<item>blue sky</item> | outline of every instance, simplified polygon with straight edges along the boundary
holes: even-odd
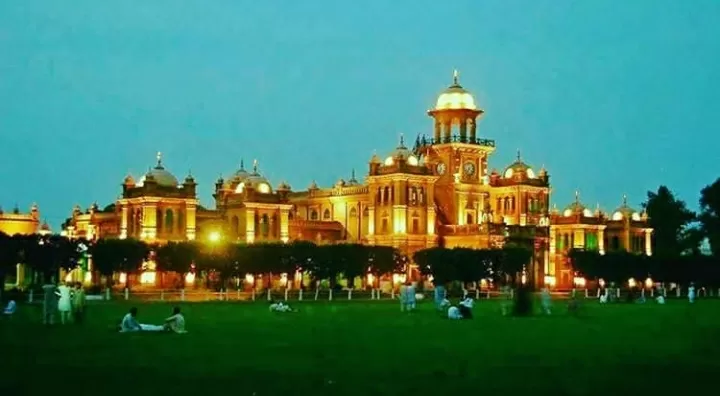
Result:
[[[120,182],[129,171],[138,176],[154,163],[155,153],[162,150],[167,167],[181,179],[190,169],[198,181],[201,201],[210,206],[214,180],[235,170],[243,157],[246,165],[258,158],[261,171],[275,183],[285,179],[296,189],[304,189],[313,179],[326,186],[341,177],[348,178],[353,168],[363,175],[374,149],[382,155],[394,149],[401,132],[412,140],[416,134],[432,132],[432,123],[424,111],[432,106],[438,93],[450,83],[453,68],[459,69],[461,82],[487,112],[479,127],[479,135],[497,140],[498,149],[490,165],[502,170],[521,149],[524,159],[536,168],[545,165],[552,177],[554,200],[561,207],[570,202],[578,188],[585,203],[611,209],[619,205],[624,192],[635,207],[644,200],[646,191],[666,183],[695,209],[700,189],[718,178],[720,86],[720,1],[704,0],[563,1],[559,0],[354,1],[118,0],[28,1],[0,2],[0,145],[2,153],[0,204],[7,211],[17,203],[24,210],[37,201],[43,216],[56,228],[75,204],[110,203],[121,193]]]

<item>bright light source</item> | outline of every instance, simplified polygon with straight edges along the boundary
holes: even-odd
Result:
[[[156,272],[152,271],[146,271],[148,272],[143,272],[140,277],[140,283],[143,284],[155,284],[156,282]]]
[[[191,285],[194,284],[195,280],[195,274],[191,272],[188,272],[185,277],[185,282],[187,285]]]
[[[556,279],[554,276],[548,275],[544,277],[544,281],[545,285],[552,287],[554,287],[556,284]]]
[[[373,274],[369,273],[367,275],[367,284],[370,285],[374,285],[374,282],[375,278]]]
[[[601,288],[604,288],[606,283],[605,280],[601,278],[600,280],[599,278],[599,284]]]
[[[628,282],[628,286],[631,288],[637,287],[636,286],[637,284],[635,279],[633,278],[629,278]]]
[[[654,283],[652,279],[649,277],[645,280],[645,284],[646,288],[652,288]]]
[[[406,282],[406,275],[404,274],[399,274],[395,273],[397,274],[393,274],[393,283],[397,284]]]
[[[214,242],[215,242],[219,241],[221,236],[219,232],[215,231],[214,231],[210,233],[208,237],[209,241]]]
[[[586,280],[585,278],[576,276],[575,278],[574,276],[573,282],[576,287],[584,288],[586,284]]]
[[[253,284],[254,282],[254,275],[248,273],[245,277],[245,282],[249,284]]]

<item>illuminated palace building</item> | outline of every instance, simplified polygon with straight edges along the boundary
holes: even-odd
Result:
[[[603,251],[617,249],[651,253],[646,217],[624,204],[609,216],[600,211],[588,209],[577,199],[562,212],[550,208],[550,176],[545,169],[535,170],[519,157],[501,172],[489,168],[488,161],[496,148],[495,141],[480,137],[477,124],[483,113],[470,93],[461,87],[455,74],[452,85],[440,94],[433,109],[428,112],[434,127],[430,134],[418,137],[412,146],[402,140],[386,157],[371,156],[364,180],[358,180],[354,174],[347,180],[340,179],[332,187],[322,188],[313,183],[305,190],[295,191],[285,182],[274,186],[261,174],[256,160],[247,170],[243,164],[226,178],[219,178],[214,185],[214,210],[198,205],[196,183],[191,175],[180,181],[166,169],[159,155],[155,167],[138,179],[128,176],[122,181],[122,198],[101,210],[96,204],[83,213],[77,206],[64,228],[68,235],[78,237],[132,237],[155,242],[218,238],[249,243],[272,241],[308,240],[320,243],[351,242],[393,246],[407,253],[434,246],[483,248],[500,246],[515,235],[534,249],[535,279],[551,279],[562,285],[573,281],[565,254],[572,247]]]

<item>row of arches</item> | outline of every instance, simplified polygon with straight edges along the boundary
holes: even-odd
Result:
[[[426,202],[426,191],[424,187],[420,186],[405,186],[405,192],[406,202],[400,202],[403,204],[407,204],[412,206],[419,205],[424,205]],[[375,200],[376,204],[381,205],[392,205],[395,201],[396,190],[394,186],[382,186],[377,188]]]
[[[185,225],[184,211],[170,208],[156,208],[155,213],[156,237],[171,236],[180,234],[184,235]],[[141,207],[132,207],[128,212],[128,218],[126,221],[128,228],[128,235],[135,237],[140,237],[142,233],[145,213],[145,209]]]
[[[274,240],[279,238],[279,225],[277,213],[272,215],[255,213],[254,218],[255,239],[267,239]],[[230,222],[230,228],[233,236],[237,237],[241,234],[240,219],[237,215],[231,217]]]

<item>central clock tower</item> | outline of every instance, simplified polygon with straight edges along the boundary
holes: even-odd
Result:
[[[417,154],[424,155],[427,162],[439,178],[435,185],[435,202],[439,225],[464,225],[481,223],[488,219],[489,205],[488,157],[495,151],[495,141],[479,138],[477,132],[477,122],[485,112],[477,106],[472,95],[459,84],[457,70],[453,76],[453,83],[439,95],[434,109],[427,111],[434,121],[434,132],[432,137],[422,136],[418,137],[415,147]]]

